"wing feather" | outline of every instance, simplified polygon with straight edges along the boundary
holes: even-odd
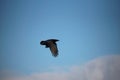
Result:
[[[49,43],[49,47],[51,52],[54,57],[55,57],[59,54],[58,53],[57,45],[50,41]]]

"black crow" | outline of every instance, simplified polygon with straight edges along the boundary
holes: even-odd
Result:
[[[56,57],[58,54],[58,50],[56,42],[60,40],[54,39],[47,39],[49,40],[41,41],[40,43],[41,45],[45,45],[46,48],[50,48],[50,50],[53,56]]]

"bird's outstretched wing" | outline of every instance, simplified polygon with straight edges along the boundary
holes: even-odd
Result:
[[[50,41],[48,42],[50,50],[53,56],[56,57],[58,55],[58,51],[57,44],[53,43],[55,42]]]

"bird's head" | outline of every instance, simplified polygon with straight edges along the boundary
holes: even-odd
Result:
[[[46,41],[41,41],[40,44],[42,45],[46,45]]]

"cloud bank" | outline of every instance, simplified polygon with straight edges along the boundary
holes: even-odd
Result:
[[[83,70],[82,75],[85,77],[81,77],[82,79],[83,80],[119,80],[120,78],[120,55],[110,55],[112,56],[107,56],[99,58],[89,62],[89,63],[86,64]]]
[[[61,68],[61,69],[56,71],[56,70],[52,72],[36,73],[26,76],[7,76],[9,75],[2,76],[0,80],[120,80],[120,55],[110,55],[112,56],[107,56],[98,58],[91,61],[87,63],[83,66],[84,65],[80,66],[81,65],[77,66],[73,66],[68,68],[68,71],[65,71],[67,70]]]

